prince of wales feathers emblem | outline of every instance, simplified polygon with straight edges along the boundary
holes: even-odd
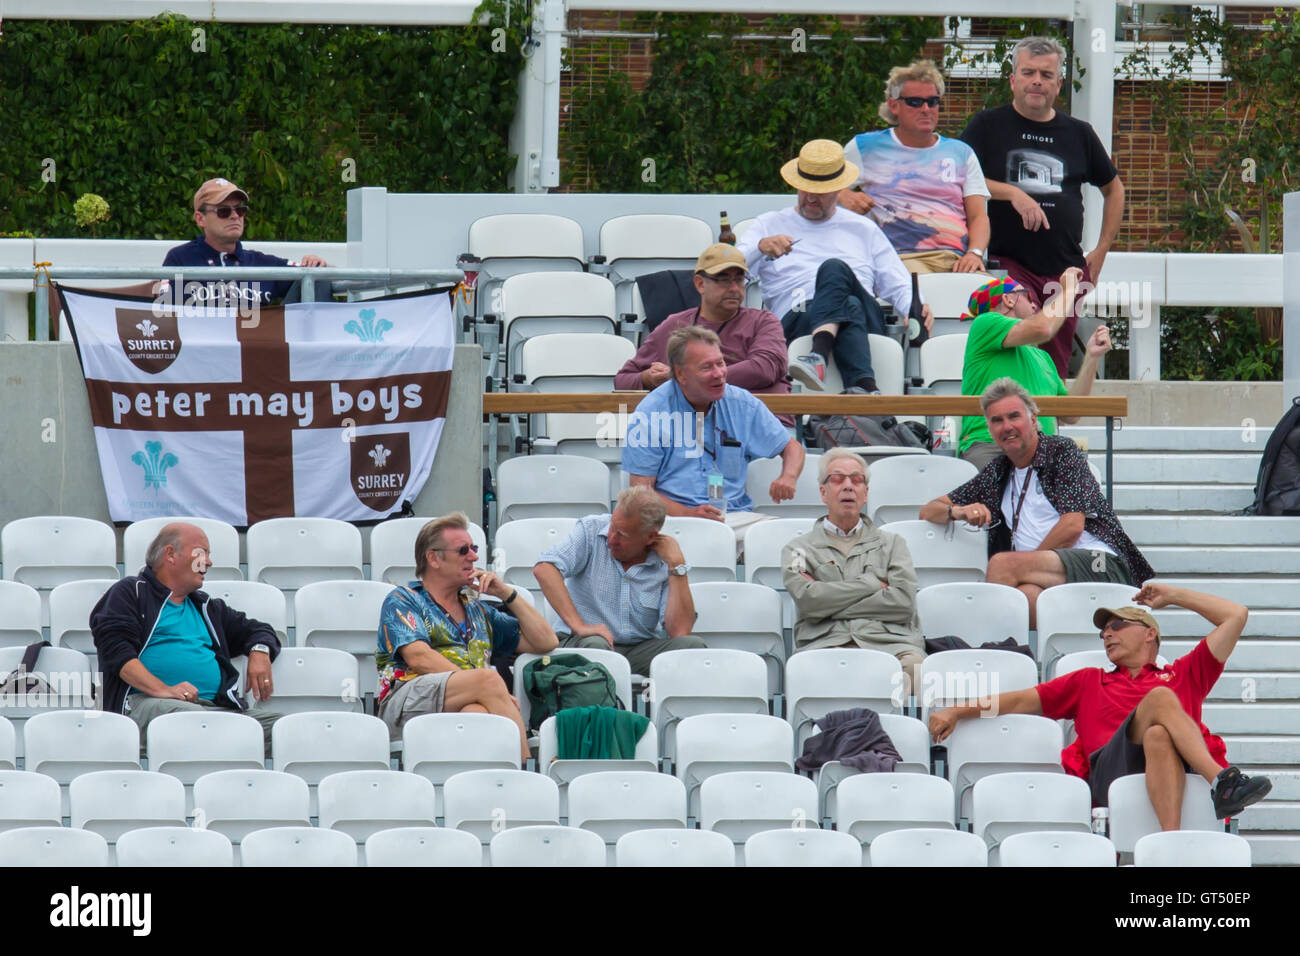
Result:
[[[144,469],[145,489],[152,487],[156,490],[160,490],[162,486],[166,484],[166,471],[178,463],[177,455],[170,453],[162,454],[162,443],[155,441],[151,441],[146,443],[144,452],[136,451],[131,457],[131,461]]]
[[[344,331],[355,335],[363,342],[381,342],[384,333],[394,326],[388,319],[375,320],[375,309],[362,309],[359,313],[360,322],[354,319],[347,322],[344,327]]]

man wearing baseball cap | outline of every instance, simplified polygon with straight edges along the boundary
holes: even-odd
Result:
[[[795,206],[760,215],[737,244],[749,270],[760,279],[765,303],[781,320],[787,344],[806,334],[813,336],[812,353],[796,356],[790,371],[811,389],[824,389],[826,363],[833,356],[846,388],[856,386],[878,395],[867,335],[885,333],[884,317],[875,297],[879,295],[891,303],[897,316],[906,317],[912,301],[910,275],[879,226],[866,217],[839,210],[839,193],[858,179],[858,168],[845,160],[842,146],[832,140],[814,140],[803,145],[798,156],[782,166],[781,177],[796,190]],[[927,331],[934,324],[928,305],[924,312]]]
[[[250,209],[248,193],[226,178],[214,178],[203,183],[193,195],[193,218],[203,235],[170,250],[164,259],[163,266],[188,267],[226,266],[267,267],[300,265],[308,267],[324,267],[329,264],[317,255],[305,255],[299,263],[246,248],[241,243]],[[241,296],[262,304],[284,297],[288,301],[297,301],[299,282],[283,281],[246,282],[220,286],[222,290],[237,289]],[[323,282],[318,298],[328,301],[329,285]],[[204,293],[217,294],[215,289],[201,287]]]
[[[701,300],[699,307],[669,315],[643,342],[635,355],[626,362],[614,378],[615,388],[629,390],[654,389],[672,377],[667,363],[667,341],[672,332],[685,326],[700,325],[717,333],[726,364],[728,384],[759,394],[786,394],[791,391],[787,375],[787,348],[780,321],[772,312],[743,306],[748,273],[744,256],[730,244],[717,243],[708,247],[698,258],[693,282]],[[788,426],[793,425],[793,418],[785,415],[781,420]]]
[[[955,706],[938,711],[930,716],[930,732],[937,742],[947,738],[959,720],[980,716],[987,710],[994,714],[1019,713],[1074,720],[1077,739],[1061,753],[1064,770],[1089,782],[1094,806],[1107,806],[1110,784],[1121,776],[1145,772],[1147,792],[1162,830],[1179,830],[1186,773],[1197,773],[1209,782],[1216,816],[1225,820],[1267,796],[1272,784],[1266,777],[1245,775],[1227,761],[1224,743],[1201,721],[1202,705],[1242,634],[1249,613],[1245,607],[1223,598],[1149,581],[1132,599],[1137,606],[1098,609],[1092,618],[1111,668],[1083,668],[1028,689],[1004,693],[973,706]],[[1167,665],[1159,666],[1160,627],[1146,608],[1158,609],[1177,606],[1197,613],[1214,627],[1188,654]]]
[[[1051,298],[1040,312],[1023,287],[1010,277],[992,280],[977,288],[969,298],[967,318],[974,318],[967,337],[962,377],[962,395],[979,396],[993,381],[1007,376],[1022,384],[1032,396],[1090,395],[1101,358],[1111,347],[1108,328],[1103,322],[1094,332],[1086,346],[1085,359],[1072,385],[1067,390],[1049,354],[1038,346],[1051,340],[1066,320],[1066,303],[1073,302],[1082,274],[1078,268],[1069,268],[1059,277],[1060,293]],[[982,470],[1001,454],[982,415],[973,415],[962,418],[959,455]],[[1037,421],[1044,434],[1056,434],[1056,419],[1044,416]],[[1074,424],[1078,418],[1062,418],[1062,424]]]

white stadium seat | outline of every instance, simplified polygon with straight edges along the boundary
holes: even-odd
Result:
[[[924,386],[941,395],[960,395],[967,339],[967,334],[949,334],[930,337],[920,347],[920,373]]]
[[[631,311],[631,288],[636,277],[650,273],[670,269],[693,270],[699,255],[714,242],[713,230],[709,224],[697,218],[678,215],[635,214],[615,217],[604,222],[599,233],[599,253],[606,258],[605,265],[618,288],[619,312]]]
[[[116,845],[117,867],[233,867],[233,850],[230,840],[218,832],[181,826],[166,827],[141,827],[122,834]]]
[[[837,808],[833,816],[838,830],[853,835],[863,847],[863,863],[868,862],[867,848],[882,834],[898,829],[921,828],[954,829],[952,786],[943,778],[920,774],[894,774],[872,773],[854,775],[843,780],[837,789]]]
[[[14,581],[0,580],[0,647],[24,647],[42,640],[42,606],[40,593],[32,586]]]
[[[20,828],[0,833],[0,867],[106,867],[110,864],[108,842],[99,834],[92,831],[65,828],[58,826]]]
[[[1004,839],[1000,848],[1000,866],[1005,867],[1113,867],[1117,866],[1115,846],[1106,838],[1090,832],[1085,833],[1070,831],[1034,831],[1012,834]]]
[[[493,836],[489,847],[492,867],[603,867],[606,862],[605,844],[599,836],[589,831],[558,825],[535,825],[505,829]]]
[[[1193,831],[1168,831],[1149,834],[1140,838],[1134,847],[1134,865],[1140,867],[1250,867],[1252,863],[1251,844],[1240,835],[1223,832]]]
[[[332,774],[322,779],[318,786],[319,826],[348,834],[359,844],[363,844],[372,833],[398,826],[433,826],[435,822],[434,789],[432,783],[422,776],[393,770],[358,770]]]
[[[1037,830],[1091,832],[1091,794],[1087,783],[1080,778],[1065,774],[1034,772],[1011,772],[982,777],[974,784],[972,802],[972,832],[984,838],[990,849],[990,865],[997,865],[999,844],[1012,834]]]
[[[918,280],[923,300],[931,306],[933,315],[937,318],[960,318],[967,310],[970,295],[979,287],[994,277],[983,273],[935,273],[919,275]]]
[[[688,797],[688,815],[698,817],[699,791],[702,784],[715,774],[742,771],[771,771],[789,773],[793,768],[792,752],[793,732],[784,720],[764,714],[703,714],[684,718],[678,727],[678,749],[675,774],[685,785]],[[808,780],[813,789],[813,809],[808,819],[816,820],[816,787]]]
[[[414,548],[419,531],[432,519],[423,517],[393,518],[379,523],[371,529],[369,546],[370,550],[371,580],[385,582],[392,585],[406,585],[416,578]],[[489,559],[484,530],[477,524],[470,521],[469,530],[473,543],[477,545],[481,563]]]
[[[538,392],[564,393],[607,392],[613,390],[613,378],[624,364],[635,355],[636,347],[625,337],[591,332],[538,334],[526,340],[521,348],[520,365],[515,384],[523,384]]]
[[[93,671],[98,671],[98,658],[89,623],[92,610],[106,592],[116,581],[112,579],[92,579],[61,584],[52,589],[49,596],[50,639],[53,646],[69,648],[84,653]]]
[[[207,774],[223,770],[264,769],[264,734],[261,726],[255,719],[239,712],[215,709],[198,711],[162,714],[150,721],[146,730],[148,766],[150,770],[175,776],[185,785],[188,807],[193,807],[192,787],[196,780]]]
[[[993,717],[986,716],[960,721],[945,742],[947,747],[947,776],[955,791],[957,818],[969,819],[971,815],[971,790],[978,779],[991,774],[1018,771],[1064,772],[1060,762],[1060,752],[1063,745],[1061,728],[1056,722],[1040,716],[1021,714],[1006,714]]]
[[[362,545],[360,531],[349,522],[328,518],[294,518],[266,519],[249,526],[246,536],[249,580],[271,584],[288,593],[314,581],[358,580],[362,578]]]
[[[316,807],[316,788],[320,781],[331,774],[351,770],[388,769],[390,760],[389,732],[386,724],[378,718],[366,714],[335,712],[305,712],[288,714],[277,720],[272,729],[273,769],[302,777],[309,785],[313,815]]]
[[[16,769],[17,757],[17,742],[15,725],[6,717],[0,715],[0,771]]]
[[[319,712],[359,713],[363,708],[359,693],[359,675],[356,657],[347,651],[324,647],[283,647],[272,664],[273,695],[271,700],[264,702],[247,697],[253,709],[263,709],[284,714]],[[245,683],[246,657],[238,659],[241,691]]]
[[[983,582],[957,582],[931,585],[920,589],[917,596],[917,605],[922,631],[927,638],[935,639],[950,635],[959,637],[976,649],[985,642],[997,642],[1013,637],[1017,644],[1029,645],[1028,600],[1020,590],[1005,585]]]
[[[734,581],[736,565],[736,543],[735,534],[725,523],[705,518],[669,516],[665,520],[661,533],[672,535],[677,539],[685,559],[691,570],[692,583],[715,581]]]
[[[502,524],[497,530],[494,539],[490,567],[506,584],[536,592],[539,597],[541,592],[532,570],[542,553],[566,540],[576,523],[576,518],[565,516],[519,519]]]
[[[971,648],[943,651],[927,656],[921,664],[922,683],[918,695],[926,712],[957,703],[971,703],[987,697],[995,697],[999,694],[1031,687],[1037,683],[1037,666],[1031,657],[1015,651],[994,649]]]
[[[693,582],[690,587],[697,617],[690,633],[704,640],[708,648],[735,649],[758,654],[768,662],[769,690],[776,693],[782,690],[786,651],[781,624],[781,596],[766,586],[741,582]]]
[[[1108,794],[1110,839],[1120,854],[1134,854],[1137,842],[1146,835],[1160,832],[1160,826],[1146,790],[1145,773],[1122,776],[1111,783]],[[1215,817],[1209,785],[1201,776],[1188,773],[1186,779],[1179,830],[1222,832],[1224,823]]]
[[[745,866],[753,867],[861,867],[861,847],[854,838],[844,833],[815,829],[771,829],[754,834],[746,840],[744,848]]]
[[[59,826],[62,819],[61,799],[59,785],[49,776],[32,771],[0,770],[0,831],[42,825]]]
[[[543,722],[538,732],[538,752],[537,761],[539,770],[555,780],[560,789],[561,807],[561,817],[566,814],[569,786],[579,778],[585,775],[615,771],[656,773],[658,769],[658,736],[653,723],[648,724],[636,746],[634,758],[624,760],[587,758],[558,760],[557,717],[553,715]]]
[[[794,653],[786,665],[787,718],[794,729],[796,752],[801,752],[805,741],[813,734],[812,725],[829,712],[854,708],[869,708],[879,713],[902,713],[902,668],[897,658],[885,652],[852,646],[833,648],[815,648]]]
[[[53,587],[66,582],[85,579],[118,578],[116,536],[111,526],[93,519],[67,516],[35,516],[8,521],[0,531],[0,557],[3,561],[4,580],[16,581],[30,585],[40,591],[42,602],[42,624],[48,624],[48,594]]]
[[[14,754],[18,759],[24,756],[26,735],[23,728],[30,717],[49,714],[59,709],[79,712],[95,706],[93,691],[93,673],[85,655],[69,648],[44,647],[39,650],[33,674],[44,679],[50,687],[48,692],[34,691],[30,693],[6,696],[0,703],[0,715],[10,721],[15,732]],[[8,675],[20,667],[26,649],[21,647],[0,647],[0,675]]]
[[[226,522],[215,519],[186,516],[182,517],[160,517],[137,520],[126,527],[123,533],[123,563],[126,575],[137,575],[144,568],[147,549],[164,526],[174,523],[186,523],[200,528],[209,540],[209,559],[214,562],[205,575],[205,582],[224,580],[242,580],[239,536],[235,527]]]
[[[894,521],[884,525],[880,529],[902,536],[908,546],[921,588],[941,583],[958,582],[983,582],[987,566],[987,534],[983,529],[973,530],[961,523],[944,526],[921,520]]]
[[[977,474],[977,468],[964,460],[938,455],[898,455],[875,460],[870,467],[866,510],[871,521],[878,527],[896,521],[916,520],[922,505],[953,490]]]
[[[750,583],[762,584],[771,588],[779,593],[782,603],[782,624],[784,628],[792,628],[795,622],[795,608],[792,600],[786,592],[783,579],[783,549],[790,540],[811,530],[814,520],[783,518],[756,523],[745,530],[745,580]]]
[[[520,731],[512,720],[500,715],[458,712],[453,713],[422,714],[405,721],[402,730],[402,757],[404,770],[427,779],[435,789],[435,816],[442,816],[443,788],[449,778],[463,771],[475,769],[520,769]]]
[[[763,658],[750,652],[725,649],[687,649],[658,655],[651,662],[650,687],[653,719],[659,735],[661,754],[673,755],[675,724],[684,717],[701,714],[767,714],[767,672]]]
[[[241,867],[351,867],[357,865],[357,846],[351,837],[338,831],[308,827],[271,827],[249,833],[240,844]]]
[[[618,312],[615,305],[615,287],[606,277],[590,273],[534,272],[509,276],[500,285],[500,354],[505,356],[504,368],[489,364],[492,374],[504,376],[508,380],[519,370],[521,351],[524,341],[534,336],[559,333],[589,333],[606,334],[615,332]]]
[[[713,774],[703,781],[699,795],[699,819],[701,828],[727,834],[743,855],[743,844],[753,835],[764,830],[809,827],[816,830],[818,808],[816,786],[809,778],[796,774],[776,771],[733,771]]]
[[[275,632],[282,646],[288,645],[288,604],[285,593],[275,586],[257,581],[232,581],[207,581],[203,589],[210,597],[220,599],[231,608],[242,613],[247,617],[269,625]]]
[[[672,828],[638,830],[620,837],[616,845],[615,856],[618,867],[734,867],[736,860],[734,845],[726,835],[706,830],[688,830]]]
[[[898,829],[881,834],[871,845],[870,860],[872,867],[987,867],[987,851],[982,840],[969,832],[932,829]]]
[[[572,826],[589,830],[599,835],[612,852],[614,846],[624,834],[642,829],[686,827],[687,814],[685,786],[677,778],[660,773],[640,771],[608,771],[588,773],[574,780],[569,788],[568,823]]]
[[[545,775],[520,770],[481,769],[465,771],[450,778],[444,786],[444,814],[447,827],[472,832],[485,847],[494,834],[504,828],[558,823],[559,799],[557,784]]]
[[[330,648],[344,651],[356,657],[359,683],[352,696],[374,695],[377,691],[378,677],[375,664],[376,634],[383,604],[393,587],[385,583],[373,581],[329,581],[311,583],[300,588],[295,595],[295,644],[300,647]]]
[[[1067,583],[1043,590],[1036,603],[1036,620],[1038,636],[1037,653],[1044,674],[1050,674],[1057,658],[1071,652],[1096,649],[1098,645],[1098,629],[1092,622],[1094,612],[1101,607],[1119,608],[1132,605],[1132,600],[1138,590],[1129,585],[1114,583]]]
[[[141,746],[139,727],[125,715],[90,710],[76,711],[62,710],[37,714],[28,720],[24,733],[26,751],[25,768],[54,778],[63,789],[65,816],[68,808],[69,785],[81,775],[94,771],[121,770],[139,770]]]
[[[769,514],[779,518],[798,518],[815,519],[827,514],[827,507],[821,498],[818,475],[821,453],[807,452],[803,468],[797,480],[794,499],[773,503],[769,493],[771,483],[780,476],[784,463],[779,457],[758,459],[749,462],[746,472],[746,490],[753,502],[753,510],[758,513]]]
[[[477,838],[464,831],[432,827],[396,827],[372,833],[365,841],[365,859],[367,867],[480,867],[483,862],[482,848]]]
[[[501,462],[497,469],[498,520],[501,525],[520,518],[581,517],[609,511],[609,470],[603,463],[585,457],[561,455],[533,455],[514,457]]]
[[[180,781],[169,775],[137,770],[107,770],[82,773],[69,784],[71,822],[73,827],[96,831],[112,844],[125,832],[141,827],[164,826],[185,826],[186,820],[184,788]]]
[[[225,770],[206,774],[195,781],[193,791],[195,824],[221,833],[238,846],[247,834],[255,830],[273,827],[308,826],[311,813],[309,787],[301,777],[277,771],[261,769],[257,770]]]

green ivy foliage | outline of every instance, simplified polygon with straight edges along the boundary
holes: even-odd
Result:
[[[592,192],[785,192],[778,167],[811,138],[847,139],[855,132],[881,127],[876,112],[890,67],[917,58],[927,37],[937,36],[942,24],[938,18],[870,18],[853,30],[833,19],[787,16],[769,18],[757,26],[736,16],[660,14],[637,19],[634,29],[657,32],[652,75],[639,94],[619,72],[574,102],[574,130],[564,143],[566,185]],[[854,34],[881,37],[883,42],[854,42]],[[755,33],[782,39],[745,41],[741,36]]]
[[[194,21],[172,16],[132,22],[11,21],[0,41],[0,234],[31,230],[39,236],[78,236],[72,204],[84,193],[100,194],[112,208],[110,218],[96,227],[101,238],[183,238],[194,233],[190,202],[199,182],[226,175],[251,195],[250,238],[341,242],[345,236],[346,191],[375,184],[397,192],[505,192],[516,163],[507,146],[514,110],[525,34],[517,6],[507,28],[503,0],[487,0],[465,27],[405,28],[281,24],[255,25]]]

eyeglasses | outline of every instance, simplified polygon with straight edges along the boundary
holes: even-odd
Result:
[[[865,475],[861,473],[848,473],[832,472],[827,475],[824,483],[839,484],[847,479],[855,486],[862,486],[867,483],[867,479]]]
[[[453,552],[463,557],[472,552],[477,555],[479,549],[476,544],[467,544],[457,548],[443,548],[429,549],[438,552]]]
[[[900,98],[906,105],[912,108],[919,108],[926,106],[933,108],[937,108],[941,102],[941,97],[937,95],[926,97],[906,96]]]
[[[208,211],[216,214],[219,219],[228,219],[233,214],[246,219],[250,207],[246,204],[239,204],[237,205],[225,205],[209,206]]]
[[[1099,631],[1099,638],[1104,640],[1104,636],[1107,631],[1114,632],[1131,625],[1139,625],[1143,622],[1117,618],[1110,621]]]

